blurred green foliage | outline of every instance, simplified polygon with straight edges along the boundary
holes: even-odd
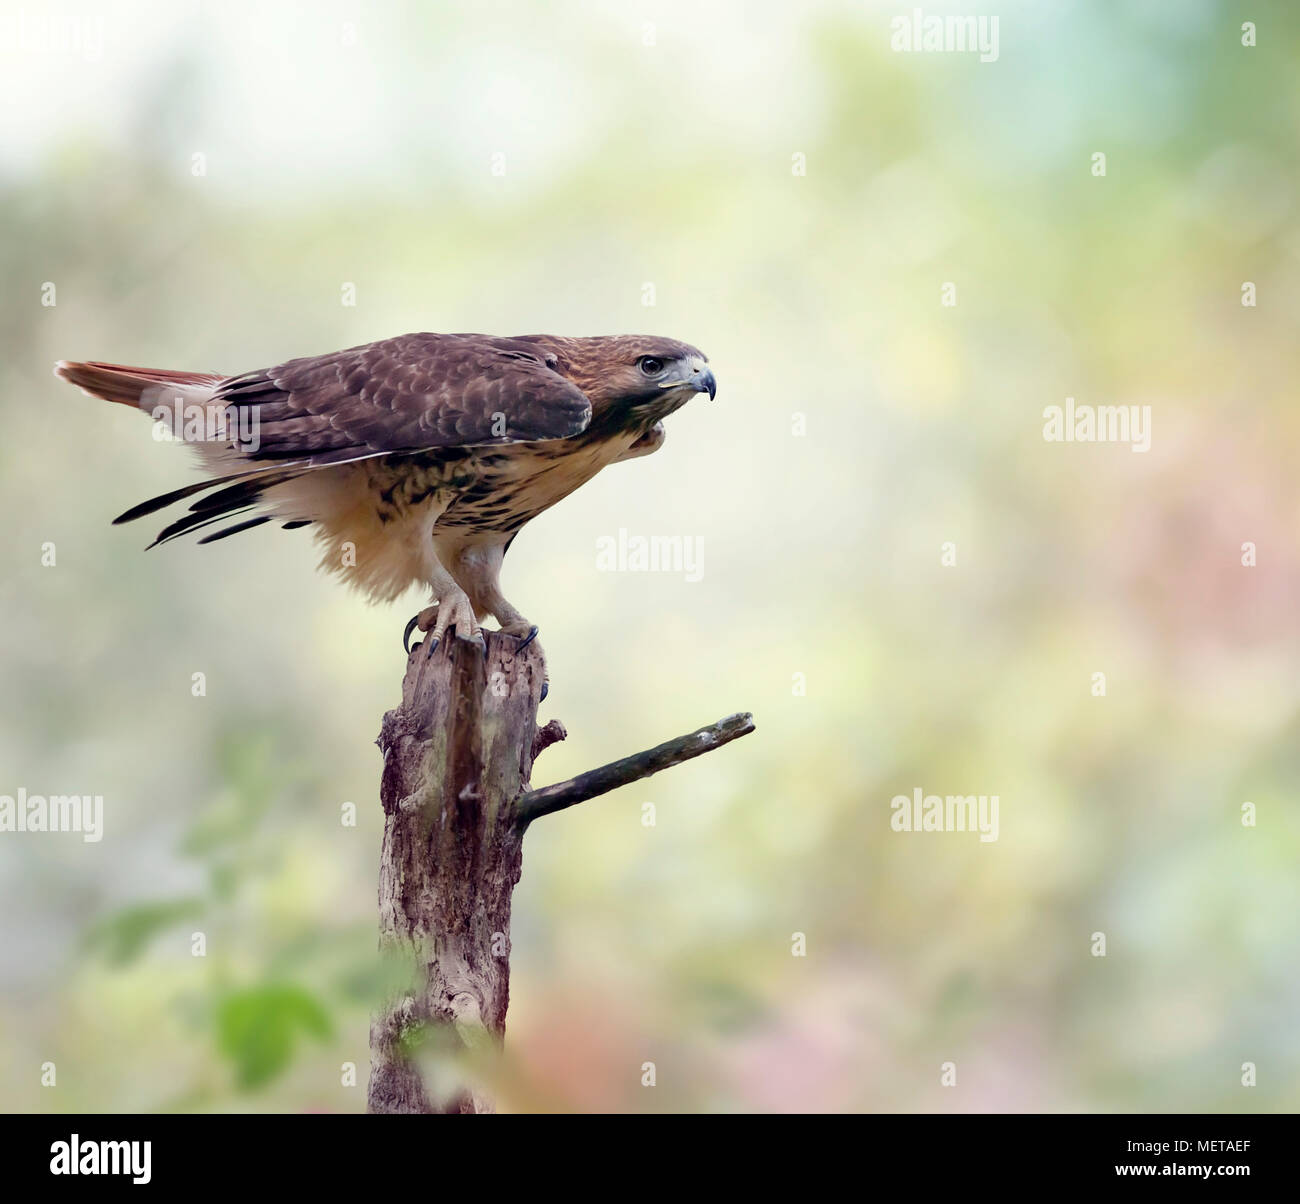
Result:
[[[165,930],[204,913],[202,900],[192,897],[123,907],[92,925],[87,934],[87,948],[102,955],[111,966],[121,967],[129,965],[144,953],[153,939]]]
[[[217,1039],[221,1053],[235,1064],[237,1082],[241,1087],[252,1088],[264,1084],[289,1065],[297,1039],[304,1035],[325,1039],[332,1034],[329,1014],[318,1000],[301,988],[288,984],[266,984],[228,994],[219,1004],[217,1018]]]

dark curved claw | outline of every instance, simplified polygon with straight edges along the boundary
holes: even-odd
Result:
[[[411,651],[409,645],[410,637],[418,622],[420,615],[417,613],[407,624],[404,631],[403,640],[403,647],[408,657]]]
[[[549,691],[549,680],[543,683],[540,695],[539,704],[547,698]]]
[[[482,655],[487,656],[487,645],[485,633],[480,630],[472,636],[462,636],[456,629],[454,623],[448,630],[449,633],[454,635],[456,639],[461,640],[465,643],[473,645],[478,648]]]
[[[523,637],[517,647],[516,652],[522,651],[535,640],[538,634],[538,629],[537,625],[532,625],[527,635]]]
[[[441,639],[431,637],[426,642],[426,658],[431,657],[433,653],[439,645]]]

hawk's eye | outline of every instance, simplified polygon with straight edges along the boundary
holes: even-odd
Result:
[[[653,356],[642,356],[638,362],[641,370],[645,375],[653,377],[658,375],[664,370],[664,360]]]

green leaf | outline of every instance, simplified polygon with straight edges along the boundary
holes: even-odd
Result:
[[[196,897],[130,906],[110,915],[90,929],[86,935],[87,947],[99,950],[110,965],[125,966],[137,959],[145,950],[152,939],[167,928],[181,921],[201,914],[203,909],[202,901]]]
[[[253,1088],[269,1082],[290,1064],[299,1035],[305,1033],[318,1039],[328,1038],[333,1030],[328,1013],[314,996],[294,984],[277,984],[264,985],[231,993],[219,1005],[217,1016],[217,1042],[220,1053],[234,1064],[237,1082],[241,1088]]]

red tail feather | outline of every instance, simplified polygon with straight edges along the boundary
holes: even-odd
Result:
[[[55,374],[80,388],[86,393],[112,402],[138,407],[143,391],[151,385],[170,383],[179,384],[214,384],[225,378],[220,374],[145,368],[97,362],[81,362],[59,361],[55,367]]]

